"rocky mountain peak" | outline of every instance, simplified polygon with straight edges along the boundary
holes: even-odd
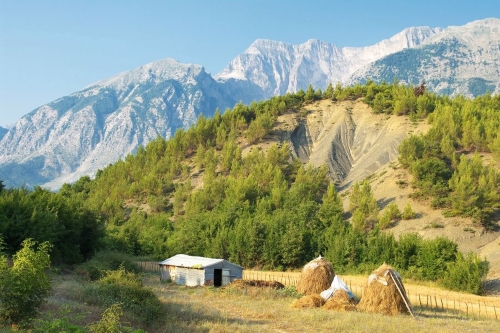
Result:
[[[124,72],[107,79],[99,81],[88,86],[85,88],[100,87],[108,87],[120,90],[126,89],[131,84],[143,84],[147,82],[156,83],[169,79],[176,80],[185,83],[194,83],[194,78],[205,71],[203,67],[199,65],[181,63],[171,58],[167,58],[165,59],[149,63],[132,70]]]
[[[310,85],[323,89],[330,83],[354,84],[367,80],[392,82],[396,77],[401,82],[417,84],[424,79],[429,89],[441,94],[462,94],[468,96],[500,91],[500,19],[491,18],[456,27],[441,28],[419,27],[408,28],[389,38],[366,47],[341,47],[316,39],[310,39],[301,44],[295,44],[259,38],[214,77],[208,74],[201,65],[183,64],[171,58],[155,61],[92,84],[81,90],[40,107],[23,117],[6,133],[0,127],[0,174],[8,185],[46,185],[55,189],[64,182],[73,182],[83,175],[93,175],[98,169],[115,162],[158,136],[169,138],[178,128],[186,128],[193,124],[201,113],[210,118],[216,109],[224,110],[240,101],[247,103],[305,89]]]

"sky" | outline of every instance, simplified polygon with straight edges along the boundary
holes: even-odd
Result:
[[[340,46],[368,46],[391,37],[406,28],[416,26],[442,27],[459,26],[475,20],[493,17],[500,18],[500,0],[386,0],[238,0],[135,0],[0,0],[0,126],[10,127],[23,116],[40,106],[77,91],[93,83],[151,62],[166,58],[173,58],[179,62],[203,65],[206,71],[215,75],[239,54],[244,52],[256,39],[270,39],[300,45],[310,39],[317,39]]]

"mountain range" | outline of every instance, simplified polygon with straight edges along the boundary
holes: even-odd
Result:
[[[56,189],[66,182],[72,182],[84,175],[93,176],[97,171],[135,151],[139,145],[144,145],[158,136],[169,138],[180,128],[186,128],[195,123],[200,114],[210,118],[218,107],[222,112],[240,101],[247,103],[305,89],[311,84],[315,88],[325,89],[329,83],[348,85],[364,82],[368,80],[392,82],[395,78],[402,83],[415,85],[425,81],[428,88],[438,94],[476,96],[487,92],[496,93],[500,92],[500,19],[492,18],[446,28],[412,27],[374,45],[365,47],[338,47],[332,44],[312,39],[298,45],[276,41],[259,39],[227,65],[220,73],[212,77],[201,65],[183,64],[171,59],[156,61],[90,85],[79,91],[37,108],[23,117],[8,131],[0,127],[0,177],[7,186],[42,186]]]

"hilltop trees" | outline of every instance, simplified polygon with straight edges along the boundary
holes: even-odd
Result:
[[[417,189],[414,196],[418,198],[430,198],[433,206],[443,208],[448,216],[464,216],[473,218],[487,228],[492,228],[491,216],[500,208],[500,197],[498,189],[500,185],[500,174],[496,168],[487,165],[479,153],[491,152],[496,159],[495,143],[499,136],[500,116],[500,96],[493,97],[486,95],[470,100],[460,97],[452,99],[446,98],[440,98],[431,103],[435,106],[432,114],[428,117],[433,126],[425,135],[413,136],[403,141],[399,148],[399,160],[414,176],[413,184]],[[425,94],[417,98],[425,98]]]

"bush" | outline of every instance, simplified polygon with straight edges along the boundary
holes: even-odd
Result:
[[[407,203],[401,216],[404,220],[414,219],[416,217],[416,213],[413,210],[410,204],[411,203]]]
[[[22,324],[27,322],[36,316],[38,309],[49,294],[51,287],[49,276],[45,273],[50,266],[50,257],[49,252],[51,248],[51,244],[47,242],[42,243],[35,249],[36,242],[31,239],[27,239],[22,242],[22,247],[13,257],[13,264],[11,268],[6,257],[0,258],[0,321],[6,324]]]
[[[95,333],[120,333],[124,332],[139,333],[146,332],[141,330],[134,330],[129,327],[121,325],[120,320],[123,315],[123,311],[121,305],[117,304],[114,304],[107,308],[104,312],[100,321],[93,324],[89,325],[90,332]]]
[[[489,270],[489,263],[480,259],[475,253],[471,252],[465,255],[461,253],[457,253],[456,260],[457,261],[447,264],[447,270],[443,281],[443,285],[451,290],[464,291],[475,294],[480,294],[483,290],[483,282]]]
[[[86,286],[83,294],[84,301],[90,304],[105,307],[109,307],[116,303],[120,303],[124,310],[133,314],[135,318],[144,324],[161,321],[163,317],[163,305],[152,291],[143,287],[142,282],[139,276],[132,272],[127,272],[123,266],[117,270],[113,271],[106,271],[104,276],[96,282],[91,283]]]
[[[105,271],[116,270],[123,266],[126,271],[138,273],[140,269],[136,263],[127,255],[122,253],[110,251],[103,252],[99,252],[95,257],[88,261],[78,266],[77,273],[85,277],[90,281],[95,281],[103,277],[107,273]]]
[[[391,223],[395,222],[401,218],[401,213],[396,203],[395,202],[391,202],[384,211],[380,219],[379,220],[379,228],[381,229],[385,229],[391,226]]]
[[[72,321],[76,320],[81,319],[85,316],[72,314],[69,309],[69,306],[65,305],[55,313],[44,313],[43,317],[34,320],[32,324],[33,324],[31,331],[33,333],[58,333],[62,332],[75,333],[86,333],[87,331],[84,327],[71,323],[70,317]]]

